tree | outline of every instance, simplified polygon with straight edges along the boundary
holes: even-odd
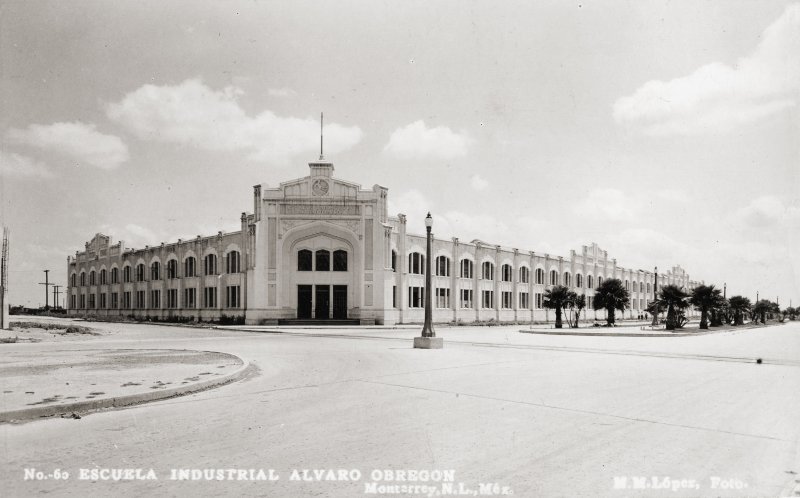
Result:
[[[762,324],[765,324],[766,318],[767,313],[772,313],[774,308],[772,303],[768,300],[761,299],[753,307],[754,316],[758,318]]]
[[[734,326],[743,325],[744,315],[749,312],[751,308],[751,303],[749,299],[739,295],[730,297],[729,301],[729,305],[734,317]]]
[[[701,319],[699,327],[701,329],[709,329],[708,318],[709,311],[720,305],[721,291],[713,285],[700,285],[693,289],[689,302],[693,305],[700,308],[701,312]],[[716,320],[716,313],[714,319]]]
[[[630,307],[630,298],[629,293],[624,287],[620,279],[605,279],[596,289],[592,307],[596,310],[605,309],[607,312],[607,322],[608,326],[613,326],[615,322],[615,310],[623,311]]]
[[[586,307],[586,297],[584,294],[578,295],[573,291],[574,297],[571,303],[571,308],[575,309],[575,323],[574,328],[578,328],[581,311]]]
[[[796,308],[790,306],[785,309],[784,309],[783,313],[785,318],[788,317],[790,321],[791,320],[795,320],[796,318],[797,312]]]
[[[663,307],[667,308],[666,330],[674,330],[680,326],[678,318],[678,313],[681,312],[689,306],[688,298],[689,296],[682,288],[673,284],[663,286],[660,290],[658,299]]]
[[[554,309],[556,314],[555,328],[562,329],[562,309],[569,306],[571,292],[566,286],[557,285],[545,291],[543,304],[545,308]]]

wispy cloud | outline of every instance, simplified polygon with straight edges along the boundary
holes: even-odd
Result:
[[[251,118],[236,100],[244,92],[236,86],[229,86],[217,91],[208,87],[200,79],[190,79],[173,86],[145,85],[125,96],[121,101],[107,105],[106,111],[109,118],[122,125],[141,139],[186,145],[213,151],[245,151],[252,160],[283,163],[293,156],[314,151],[318,145],[319,121],[313,118],[280,117],[267,110]],[[359,143],[363,135],[359,127],[332,123],[325,126],[326,152],[335,153],[347,150]]]
[[[489,184],[486,180],[479,175],[476,174],[471,177],[470,182],[471,187],[476,191],[482,191],[488,188]]]
[[[119,137],[101,133],[96,130],[96,125],[79,122],[58,122],[48,125],[33,124],[24,129],[12,128],[7,131],[6,139],[10,144],[25,145],[56,152],[67,156],[81,165],[85,164],[102,169],[114,169],[118,167],[129,159],[129,153],[126,145]]]
[[[14,177],[39,178],[50,178],[54,176],[50,168],[46,165],[27,156],[0,150],[0,173],[5,176]]]
[[[438,159],[447,160],[466,155],[470,140],[465,132],[458,133],[445,126],[429,128],[422,119],[397,129],[392,133],[388,142],[383,150],[403,159]]]
[[[740,58],[733,67],[716,61],[698,68],[692,74],[667,81],[654,80],[646,83],[632,94],[616,101],[613,107],[613,115],[617,122],[641,128],[645,134],[653,135],[699,134],[709,132],[725,132],[747,123],[757,121],[797,105],[800,81],[800,3],[788,6],[781,16],[764,31],[759,44],[750,55]]]
[[[282,98],[286,98],[293,97],[297,95],[296,91],[290,88],[268,88],[268,95],[272,97]]]

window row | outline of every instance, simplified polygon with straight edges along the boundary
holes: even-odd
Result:
[[[321,249],[314,252],[307,249],[300,249],[297,254],[297,267],[298,271],[335,271],[347,271],[348,267],[348,253],[344,250],[337,250],[333,251],[333,263],[331,266],[331,252],[325,249]]]
[[[186,288],[182,294],[183,300],[179,303],[178,294],[178,289],[167,289],[164,293],[165,301],[162,302],[162,290],[150,290],[149,301],[146,301],[147,292],[143,290],[132,292],[119,293],[115,292],[110,293],[71,295],[71,309],[159,309],[163,307],[169,309],[186,308],[193,309],[199,307],[196,298],[197,288]],[[226,286],[225,308],[240,308],[242,304],[241,285]],[[218,308],[217,293],[217,287],[204,287],[202,308]]]
[[[160,262],[153,262],[149,268],[149,272],[144,264],[140,263],[135,266],[125,265],[122,269],[122,282],[157,280],[162,279],[161,266]],[[108,271],[104,268],[98,272],[93,270],[88,273],[88,285],[98,285],[115,284],[120,282],[120,271],[116,267]],[[241,272],[241,256],[239,252],[231,251],[226,258],[226,273],[232,274]],[[218,275],[217,256],[209,253],[203,260],[203,275]],[[192,277],[197,276],[197,268],[196,257],[187,257],[183,264],[183,277]],[[180,278],[178,261],[174,258],[166,262],[166,279],[172,279]],[[82,271],[79,277],[80,286],[87,286],[87,273]],[[76,274],[71,274],[70,286],[77,286],[78,282]]]

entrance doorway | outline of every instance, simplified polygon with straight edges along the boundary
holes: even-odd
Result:
[[[297,310],[297,319],[310,319],[312,316],[312,285],[298,285],[297,298],[298,307]]]
[[[326,285],[315,285],[315,318],[323,320],[329,319],[330,307],[330,286]]]
[[[333,285],[333,319],[347,319],[347,285]]]

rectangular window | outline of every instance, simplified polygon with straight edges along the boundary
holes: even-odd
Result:
[[[91,309],[95,309],[96,307],[96,295],[94,294],[90,294],[89,297],[89,306],[87,306]]]
[[[436,308],[445,308],[445,309],[450,307],[450,288],[436,288],[435,292],[436,302]]]
[[[112,292],[111,295],[111,308],[116,310],[119,306],[118,297],[118,293],[116,292]]]
[[[173,309],[178,308],[178,289],[167,289],[167,307]]]
[[[146,308],[146,304],[145,300],[146,296],[146,292],[143,290],[136,292],[136,308],[139,309],[144,309]]]
[[[123,293],[123,308],[126,309],[130,309],[131,307],[131,292],[128,291]]]
[[[535,293],[535,305],[536,309],[542,309],[543,305],[543,294],[541,293]]]
[[[529,309],[529,293],[527,292],[520,292],[519,295],[519,309]]]
[[[420,308],[424,307],[424,287],[409,287],[409,295],[408,304],[409,308]]]
[[[154,309],[158,309],[161,307],[161,303],[160,290],[151,290],[151,305],[150,307]]]
[[[105,293],[101,293],[100,296],[100,308],[102,309],[106,309],[107,307],[107,294]]]
[[[204,287],[204,293],[203,308],[217,308],[217,287]]]
[[[393,308],[397,308],[397,286],[393,286],[392,289],[392,304]]]
[[[70,307],[71,309],[75,309],[76,307],[76,297],[75,295],[71,295],[70,303]]]
[[[593,303],[593,297],[591,296],[587,296],[586,301],[586,305],[588,309],[592,309]]]
[[[485,309],[490,309],[494,308],[494,292],[489,290],[483,290],[482,293],[482,307]]]
[[[188,288],[184,290],[184,308],[190,308],[188,309],[196,308],[196,288]]]
[[[502,291],[501,294],[502,304],[502,308],[505,309],[511,309],[513,306],[513,295],[511,291]]]
[[[80,297],[80,307],[81,309],[85,309],[86,305],[86,297],[83,293]]]
[[[460,293],[461,299],[460,308],[473,308],[473,291],[470,289],[461,289]]]
[[[241,287],[237,285],[235,286],[226,286],[226,308],[239,308],[241,305]]]

